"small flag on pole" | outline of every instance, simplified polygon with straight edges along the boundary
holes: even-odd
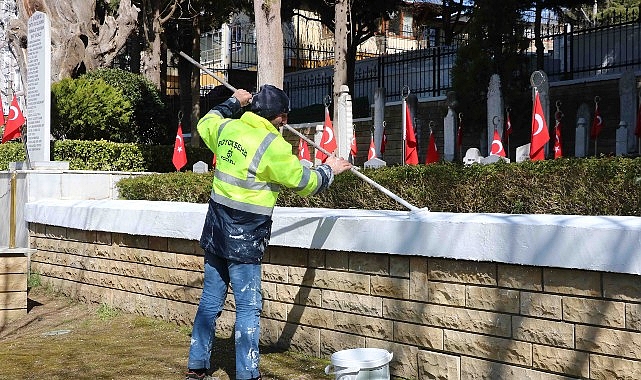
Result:
[[[550,138],[546,120],[542,107],[538,91],[535,91],[535,99],[532,117],[532,121],[530,153],[530,159],[533,161],[545,159],[545,146],[549,141]]]
[[[368,161],[376,157],[376,152],[374,138],[375,137],[371,136],[371,140],[368,152]]]
[[[332,122],[330,118],[329,111],[328,107],[325,107],[325,118],[323,130],[321,138],[320,147],[323,148],[330,153],[333,153],[337,147],[337,142],[334,133]],[[324,163],[328,156],[319,150],[317,149],[314,157],[318,159]]]
[[[554,157],[555,159],[563,157],[562,144],[561,132],[562,126],[560,120],[557,120],[555,126],[555,131],[554,152]]]
[[[299,160],[303,160],[304,159],[311,162],[311,156],[307,142],[302,138],[299,138],[298,151],[298,156]]]
[[[428,164],[435,163],[439,161],[440,157],[436,144],[435,139],[435,137],[432,130],[430,128],[430,134],[427,153],[426,158],[426,164]]]
[[[495,129],[494,132],[490,155],[496,155],[501,157],[505,157],[506,156],[501,137],[497,129]]]
[[[604,125],[603,126],[603,121],[600,112],[598,104],[596,101],[595,106],[595,111],[591,130],[590,131],[590,137],[592,140],[596,140],[599,136],[601,132]]]
[[[412,165],[417,165],[418,163],[417,141],[415,135],[411,116],[409,106],[404,102],[406,115],[405,120],[405,142],[404,140],[405,148],[405,164]]]
[[[350,153],[352,157],[352,159],[355,159],[358,151],[356,139],[356,133],[354,129],[353,131],[353,135],[351,141],[350,149]]]
[[[5,127],[2,139],[2,144],[10,140],[21,137],[21,126],[24,125],[25,121],[24,117],[19,105],[18,100],[14,93],[13,99],[10,106],[8,118]]]
[[[174,149],[172,160],[172,162],[178,172],[181,168],[187,164],[187,158],[184,144],[182,128],[180,121],[178,127]]]

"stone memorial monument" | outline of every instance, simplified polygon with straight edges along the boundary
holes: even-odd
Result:
[[[590,111],[589,107],[586,103],[582,103],[579,107],[577,113],[576,129],[575,140],[575,157],[586,157],[588,153],[589,134],[588,133],[588,120],[590,120]]]
[[[456,97],[454,92],[448,92],[447,97],[447,105],[448,109],[447,114],[444,118],[444,129],[443,133],[444,139],[444,159],[447,161],[454,161],[456,157],[457,119],[457,115],[455,111],[456,103]]]
[[[373,158],[365,162],[364,165],[365,168],[370,168],[375,169],[386,166],[386,162],[376,157]]]
[[[199,162],[194,163],[193,168],[193,173],[207,173],[208,171],[208,166],[205,162],[201,161],[197,161]]]
[[[501,89],[500,76],[497,74],[493,74],[490,79],[487,96],[487,145],[488,149],[487,154],[489,155],[494,135],[494,129],[496,128],[501,136],[503,136],[503,132],[504,118],[503,114],[504,104]]]
[[[627,123],[624,121],[620,121],[619,126],[616,131],[616,155],[619,156],[626,155],[628,152],[628,132]]]
[[[530,160],[530,143],[523,145],[516,148],[516,163]]]
[[[65,164],[56,165],[50,164],[50,142],[51,138],[50,129],[51,87],[51,38],[50,21],[45,13],[37,11],[29,18],[28,25],[26,99],[27,99],[26,114],[27,125],[26,144],[28,159],[32,168],[36,168],[40,166],[48,167],[50,166],[57,167]]]
[[[627,138],[625,142],[627,147],[625,152],[620,154],[631,153],[635,153],[637,150],[637,137],[635,134],[635,123],[637,107],[637,96],[636,79],[634,71],[630,70],[626,70],[622,75],[619,81],[620,111],[620,121],[628,127],[626,133]],[[617,130],[617,155],[619,155],[619,133]]]
[[[466,153],[463,159],[463,163],[466,165],[470,165],[476,163],[480,163],[482,157],[478,148],[469,148],[466,152]]]

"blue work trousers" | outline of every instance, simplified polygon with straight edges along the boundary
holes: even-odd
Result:
[[[192,332],[188,365],[190,369],[210,368],[210,356],[215,339],[216,321],[223,309],[229,285],[231,284],[236,308],[235,335],[236,380],[241,380],[259,377],[259,351],[260,317],[262,306],[261,281],[261,263],[244,263],[228,260],[207,252],[205,256],[204,282],[202,294],[195,318]]]

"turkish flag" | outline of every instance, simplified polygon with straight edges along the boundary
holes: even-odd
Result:
[[[637,137],[641,138],[641,102],[640,100],[639,104],[636,121],[636,125],[635,134]]]
[[[555,159],[560,158],[563,156],[562,147],[561,130],[562,126],[561,122],[557,120],[555,127],[555,131],[554,152],[554,157]]]
[[[494,130],[493,140],[491,146],[491,150],[490,155],[496,155],[501,157],[505,157],[506,156],[501,137],[497,129]]]
[[[550,138],[546,120],[542,107],[538,91],[536,90],[534,106],[532,117],[532,127],[530,151],[530,159],[533,161],[545,159],[545,146],[549,141]]]
[[[456,144],[459,149],[462,145],[463,135],[463,121],[461,120],[460,119],[458,127],[457,132]]]
[[[1,142],[4,143],[8,141],[16,138],[21,137],[21,127],[25,122],[25,120],[19,105],[18,100],[14,93],[13,99],[11,103],[8,117],[7,121],[5,125],[3,136]]]
[[[383,134],[381,143],[380,152],[381,153],[383,154],[385,152],[385,148],[387,143],[387,136],[384,126],[383,129]]]
[[[600,134],[603,127],[603,122],[598,105],[598,102],[595,106],[595,110],[594,117],[591,130],[590,133],[590,138],[593,140],[597,139]]]
[[[505,132],[506,136],[507,136],[511,135],[513,131],[511,122],[509,112],[506,117],[506,127]]]
[[[406,102],[405,104],[406,120],[405,131],[405,137],[404,141],[405,145],[405,163],[411,165],[418,165],[418,160],[417,143],[409,108]]]
[[[431,130],[429,140],[427,153],[426,158],[426,164],[434,163],[439,161],[440,157],[436,144],[434,135]]]
[[[299,137],[298,152],[298,156],[299,160],[303,160],[304,159],[311,162],[311,156],[307,142],[301,137],[300,139]]]
[[[182,128],[181,123],[179,123],[173,153],[172,162],[176,169],[178,171],[187,164],[187,158],[184,144]]]
[[[351,140],[350,153],[352,156],[352,158],[355,158],[357,154],[358,150],[356,140],[356,134],[354,129],[352,138]]]
[[[376,152],[375,147],[374,138],[372,135],[368,153],[368,160],[372,160],[371,159],[376,157]]]
[[[329,111],[327,107],[325,107],[325,118],[323,130],[321,138],[320,147],[323,148],[330,153],[332,153],[336,150],[337,146],[336,138],[335,137],[332,122],[330,118]],[[316,158],[323,162],[327,159],[327,155],[321,151],[317,149],[315,155]]]

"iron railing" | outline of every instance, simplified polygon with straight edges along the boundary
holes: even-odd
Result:
[[[641,25],[640,6],[618,14],[595,20],[589,23],[572,24],[550,19],[545,21],[540,29],[545,48],[543,69],[547,74],[550,81],[577,79],[621,72],[629,69],[641,71]],[[390,54],[389,43],[382,34],[375,43],[380,53],[373,53],[372,48],[360,50],[355,70],[355,81],[352,95],[354,99],[367,98],[372,105],[374,90],[379,87],[385,87],[388,101],[400,100],[403,87],[407,86],[420,97],[444,96],[451,87],[450,73],[455,61],[457,46],[439,46],[440,39],[431,35],[428,40],[415,41],[410,50]],[[322,104],[327,95],[332,93],[334,54],[332,45],[326,43],[315,45],[300,45],[290,41],[285,43],[285,77],[284,90],[291,96],[293,109]],[[215,69],[223,75],[230,69],[256,71],[257,61],[255,41],[232,41],[233,47],[228,63],[218,61],[214,52],[203,52],[204,60],[210,62],[207,66]],[[530,59],[529,71],[536,71],[536,55],[533,42],[526,52]],[[200,92],[204,97],[212,88],[203,88]],[[529,30],[527,37],[533,39],[533,31]],[[203,110],[208,110],[211,104],[203,104]]]

